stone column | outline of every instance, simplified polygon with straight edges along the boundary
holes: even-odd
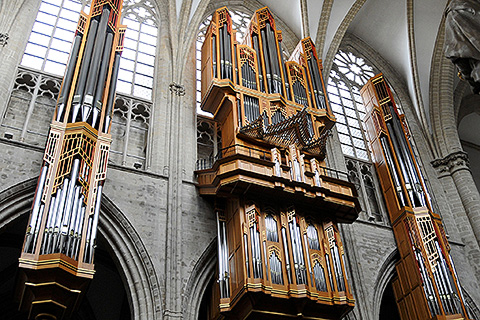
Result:
[[[454,223],[458,230],[463,241],[468,249],[467,254],[471,265],[476,271],[478,278],[480,274],[480,195],[474,182],[473,177],[469,168],[468,157],[466,153],[462,151],[458,151],[450,154],[442,159],[438,159],[432,162],[433,167],[438,171],[440,180],[446,179],[450,179],[453,183],[463,208],[458,208],[461,210],[453,210]],[[456,209],[460,204],[450,206]],[[453,203],[457,199],[447,199]]]

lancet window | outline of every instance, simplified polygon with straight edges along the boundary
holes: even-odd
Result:
[[[350,181],[355,184],[365,214],[360,217],[371,222],[382,223],[386,220],[383,216],[383,201],[380,195],[378,183],[372,163],[363,122],[366,112],[360,93],[360,89],[368,80],[378,72],[363,59],[350,52],[340,50],[335,57],[328,83],[327,89],[330,105],[337,121],[336,126],[342,149],[345,159]]]
[[[60,88],[61,81],[65,68],[81,11],[89,12],[89,0],[43,0],[41,4],[21,62],[19,66],[8,106],[0,128],[1,134],[8,138],[39,146],[44,144]],[[109,161],[116,164],[138,168],[146,168],[147,141],[152,105],[154,64],[158,29],[155,10],[152,1],[124,0],[122,23],[127,26],[117,85],[117,97],[111,134],[113,139]]]
[[[21,64],[23,66],[43,71],[54,75],[63,76],[69,55],[69,51],[74,37],[81,10],[89,12],[89,1],[81,0],[63,0],[59,1],[49,0],[42,0]],[[157,28],[156,15],[154,8],[150,1],[141,1],[130,0],[124,2],[122,23],[127,25],[127,30],[125,36],[124,46],[117,85],[117,91],[150,100],[152,99],[153,77],[156,47]]]
[[[364,130],[362,126],[362,121],[366,113],[360,94],[360,90],[367,80],[375,74],[372,67],[367,64],[364,59],[357,57],[349,52],[339,51],[334,60],[334,64],[328,82],[327,90],[330,104],[337,121],[336,125],[341,143],[342,150],[345,155],[357,158],[363,160],[370,160]]]

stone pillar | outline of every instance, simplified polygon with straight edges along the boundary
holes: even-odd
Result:
[[[442,159],[433,160],[432,164],[439,174],[439,180],[448,179],[453,183],[461,203],[463,207],[453,211],[454,223],[458,229],[463,241],[468,249],[467,253],[471,266],[476,270],[476,274],[480,279],[480,195],[474,182],[473,177],[469,168],[468,157],[466,153],[462,151],[458,151],[450,154]],[[451,206],[451,208],[457,208],[460,204]],[[449,201],[453,202],[457,199],[448,199]]]

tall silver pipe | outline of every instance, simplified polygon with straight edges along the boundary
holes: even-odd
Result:
[[[310,282],[313,287],[313,275],[311,266],[310,259],[309,247],[306,234],[304,234],[304,240],[307,256],[306,260],[307,260],[308,271],[310,275],[311,282]]]
[[[110,126],[115,96],[116,86],[118,76],[120,61],[120,57],[121,57],[119,52],[115,52],[115,58],[113,66],[113,69],[110,82],[109,94],[107,102],[107,108],[105,114],[105,120],[104,125],[103,132],[107,133]]]
[[[59,237],[61,230],[62,223],[62,219],[64,214],[64,210],[66,202],[68,189],[69,184],[72,183],[69,179],[65,177],[64,182],[62,187],[61,196],[59,201],[59,205],[56,214],[56,218],[53,233],[53,241],[52,252],[56,252],[57,250],[57,246],[59,243]]]
[[[46,252],[49,235],[51,226],[51,222],[53,218],[53,213],[55,205],[56,200],[56,196],[52,196],[50,202],[49,210],[47,218],[47,220],[44,231],[43,244],[42,242],[41,254],[42,254]]]
[[[100,67],[102,54],[104,51],[105,40],[106,40],[107,27],[110,11],[108,7],[104,6],[101,16],[95,40],[93,52],[92,56],[92,60],[89,67],[88,76],[86,86],[86,93],[83,100],[82,119],[83,121],[87,121],[92,108],[94,103],[94,92],[98,79],[97,80]]]
[[[267,261],[268,261],[266,246],[266,241],[263,241],[263,248],[264,258],[266,270],[266,279],[268,282],[268,275],[269,271],[268,273]],[[270,270],[272,267],[273,266],[270,266]]]
[[[98,27],[98,20],[92,19],[90,23],[87,39],[82,60],[82,64],[80,69],[80,73],[77,82],[77,87],[75,93],[73,104],[73,109],[71,121],[76,123],[76,120],[80,106],[84,99],[85,90],[87,77],[91,60],[94,42]]]
[[[87,262],[92,263],[95,245],[96,243],[96,238],[98,223],[101,201],[103,187],[102,185],[98,185],[97,189],[96,200],[93,219],[91,230],[90,241],[90,247],[89,254]]]
[[[105,80],[108,69],[110,57],[114,35],[110,32],[108,32],[105,44],[105,48],[102,59],[102,62],[97,82],[97,86],[95,90],[95,94],[93,102],[94,104],[93,114],[92,121],[92,127],[97,127],[98,115],[101,113],[102,101],[105,85]]]
[[[226,223],[222,221],[221,224],[223,236],[223,243],[224,257],[225,285],[225,289],[227,297],[231,296],[230,295],[229,288],[229,267],[228,260],[229,256],[228,253],[228,246],[226,232]]]
[[[90,243],[90,239],[91,235],[93,218],[91,215],[89,215],[88,220],[87,230],[85,247],[84,252],[84,261],[86,262],[88,261],[89,253],[89,252],[91,248]]]
[[[78,260],[78,256],[80,244],[81,243],[83,227],[85,216],[86,207],[82,204],[81,203],[80,210],[80,214],[78,219],[79,223],[78,227],[76,227],[75,238],[73,249],[72,257],[76,260]],[[81,196],[81,200],[83,203],[83,199]]]
[[[33,231],[33,237],[32,248],[32,252],[34,252],[38,240],[38,236],[42,218],[45,206],[43,203],[40,206],[39,212],[39,216],[38,214],[36,225]]]
[[[290,259],[288,247],[288,240],[286,235],[286,231],[284,227],[283,226],[281,231],[282,233],[283,243],[285,255],[285,262],[287,274],[288,279],[289,283],[292,283],[291,270],[290,263]]]
[[[69,255],[70,249],[73,243],[74,229],[77,218],[78,219],[80,203],[79,202],[80,190],[81,186],[76,186],[75,188],[75,192],[73,202],[72,214],[67,229],[67,234],[65,235],[68,239],[67,238],[67,243],[65,248],[64,250],[62,245],[61,247],[63,252],[64,252]]]
[[[219,272],[219,282],[221,297],[224,298],[223,294],[224,292],[224,285],[223,278],[224,274],[223,261],[223,250],[222,246],[223,238],[221,235],[221,230],[219,213],[217,211],[217,246],[218,252]]]
[[[73,77],[76,64],[83,34],[82,34],[77,31],[74,40],[71,53],[69,59],[63,82],[61,95],[59,101],[59,105],[56,117],[56,121],[62,121],[63,114],[65,105],[67,101],[69,92],[70,92],[70,88]]]
[[[70,222],[71,216],[73,211],[72,211],[74,204],[73,202],[75,193],[76,184],[78,176],[79,169],[80,163],[80,159],[76,157],[73,161],[70,181],[68,186],[66,203],[64,208],[63,219],[61,227],[62,228],[61,232],[65,234],[68,232],[68,226]]]
[[[24,252],[30,252],[30,246],[32,239],[35,235],[35,231],[40,210],[41,204],[41,200],[45,183],[46,175],[49,167],[45,164],[42,169],[37,188],[35,195],[34,203],[32,208],[32,212],[30,217],[29,228],[27,228],[27,232],[24,249]],[[32,252],[35,250],[33,248]]]

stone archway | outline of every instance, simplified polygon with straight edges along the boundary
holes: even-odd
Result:
[[[374,319],[379,319],[381,314],[382,308],[382,303],[385,303],[385,296],[387,292],[393,278],[396,274],[395,265],[398,260],[398,250],[394,249],[387,257],[379,270],[378,276],[374,288],[374,298],[373,302],[374,310]]]
[[[159,286],[155,271],[151,260],[137,232],[123,214],[110,199],[103,197],[99,222],[99,238],[102,238],[103,246],[108,248],[111,258],[110,266],[115,266],[118,272],[126,292],[130,312],[133,319],[160,319],[162,310]],[[32,203],[37,180],[34,178],[20,183],[0,192],[0,236],[13,226],[23,232],[25,227],[18,226],[22,219],[26,222]],[[14,245],[20,240],[17,250],[21,250],[23,236],[18,237],[17,229]],[[123,316],[121,319],[128,319]]]
[[[216,250],[217,246],[217,238],[214,238],[209,244],[195,265],[186,285],[186,295],[184,301],[184,308],[183,313],[186,320],[195,320],[200,319],[199,314],[204,296],[215,274],[215,269],[217,261],[217,254]]]

